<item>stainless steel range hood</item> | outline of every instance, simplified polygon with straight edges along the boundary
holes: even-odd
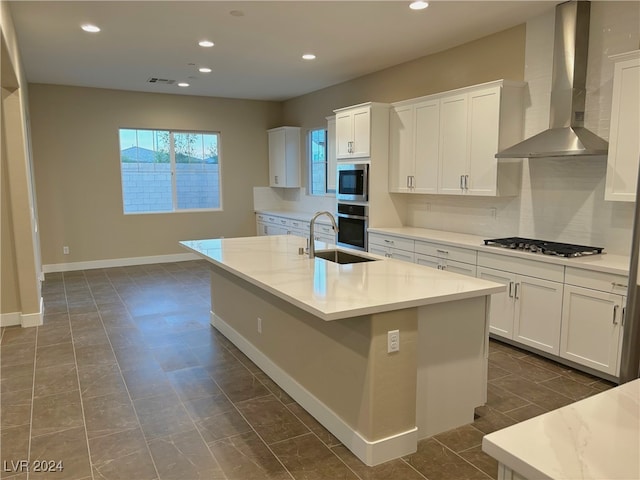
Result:
[[[607,155],[608,143],[584,127],[584,119],[590,14],[590,1],[570,1],[556,5],[550,118],[549,129],[496,154],[495,158],[519,158],[564,157]]]

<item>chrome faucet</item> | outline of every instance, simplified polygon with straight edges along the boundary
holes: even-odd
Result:
[[[315,258],[314,233],[314,227],[315,221],[318,217],[322,215],[326,215],[330,218],[332,225],[333,230],[337,233],[339,230],[334,217],[330,212],[326,211],[322,211],[316,213],[313,217],[310,222],[309,253],[309,258]]]

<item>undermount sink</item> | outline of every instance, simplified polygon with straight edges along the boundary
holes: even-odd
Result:
[[[315,254],[316,257],[320,258],[340,264],[348,264],[375,261],[376,259],[353,254],[341,250],[337,250],[328,250],[316,251]]]

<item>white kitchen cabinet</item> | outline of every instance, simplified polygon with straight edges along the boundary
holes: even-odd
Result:
[[[401,237],[371,233],[368,238],[368,251],[375,254],[408,262],[415,263],[415,254],[414,252],[415,244],[414,240]]]
[[[497,152],[521,140],[523,128],[522,84],[511,82],[502,81],[462,90],[442,96],[440,100],[440,130],[438,182],[438,193],[443,194],[494,196],[517,194],[521,163],[517,160],[498,161],[494,156]]]
[[[476,277],[477,270],[476,266],[477,258],[477,254],[475,250],[458,247],[419,240],[415,240],[416,263],[455,273]]]
[[[613,83],[612,107],[610,128],[608,157],[605,190],[605,200],[634,202],[636,198],[636,190],[640,157],[640,50],[610,57],[615,61]]]
[[[327,193],[336,193],[337,162],[336,131],[336,116],[326,117],[327,123]]]
[[[348,107],[343,109],[335,110],[336,116],[336,151],[337,159],[341,159],[362,158],[370,156],[371,128],[371,104],[363,104],[358,106]]]
[[[269,158],[269,170],[270,178],[269,183],[271,187],[295,188],[300,187],[300,127],[287,127],[286,126],[268,130]]]
[[[567,267],[563,309],[560,357],[614,376],[618,375],[622,339],[628,277],[599,272],[593,272]]]
[[[437,193],[438,187],[440,99],[432,100],[397,104],[390,110],[389,167],[389,191],[403,193]]]
[[[506,292],[492,295],[490,318],[490,332],[554,355],[559,355],[560,333],[562,314],[564,266],[550,264],[480,252],[478,256],[477,277],[506,285]]]

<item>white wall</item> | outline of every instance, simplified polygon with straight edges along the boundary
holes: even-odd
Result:
[[[306,195],[306,188],[292,188],[288,189],[282,188],[260,187],[254,187],[253,191],[254,205],[254,211],[274,210],[312,213],[326,210],[332,212],[336,212],[336,201],[335,196],[318,196]]]
[[[629,254],[634,204],[604,201],[606,157],[586,159],[546,159],[524,160],[521,194],[514,198],[416,196],[409,198],[407,225],[482,235],[488,238],[516,235],[574,243],[603,246],[611,253]],[[613,63],[608,56],[640,48],[640,2],[592,2],[585,122],[586,127],[608,140],[612,92]],[[548,128],[554,21],[554,12],[527,21],[525,72],[529,97],[525,117],[525,138]]]

